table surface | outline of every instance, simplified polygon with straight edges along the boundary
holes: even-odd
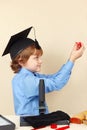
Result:
[[[19,119],[21,119],[17,116],[13,115],[2,115],[5,117],[16,124],[16,130],[33,130],[33,127],[29,126],[30,127],[26,126],[27,127],[21,126],[20,128],[20,123]],[[71,122],[70,126],[71,127],[65,130],[87,130],[87,125],[83,124],[72,124]],[[51,130],[53,129],[49,126],[45,127],[38,130]],[[58,125],[57,128],[62,127],[64,126],[62,125]],[[54,128],[53,130],[55,130]]]

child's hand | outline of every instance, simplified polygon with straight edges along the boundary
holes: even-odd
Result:
[[[85,49],[84,44],[81,42],[76,42],[74,45],[74,46],[71,52],[69,60],[72,60],[70,61],[75,62],[75,60],[81,57],[82,56]]]

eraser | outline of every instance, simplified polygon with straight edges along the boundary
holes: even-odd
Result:
[[[57,128],[57,124],[53,124],[55,123],[51,124],[50,126],[52,129],[56,129]]]

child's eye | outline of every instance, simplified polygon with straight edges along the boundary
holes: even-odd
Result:
[[[36,56],[35,59],[38,59],[40,57]]]
[[[37,56],[34,58],[39,58]]]

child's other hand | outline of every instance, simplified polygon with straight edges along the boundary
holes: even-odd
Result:
[[[76,42],[74,45],[70,55],[69,61],[70,59],[72,62],[76,62],[74,61],[79,58],[83,55],[85,48],[84,44],[81,42]]]

